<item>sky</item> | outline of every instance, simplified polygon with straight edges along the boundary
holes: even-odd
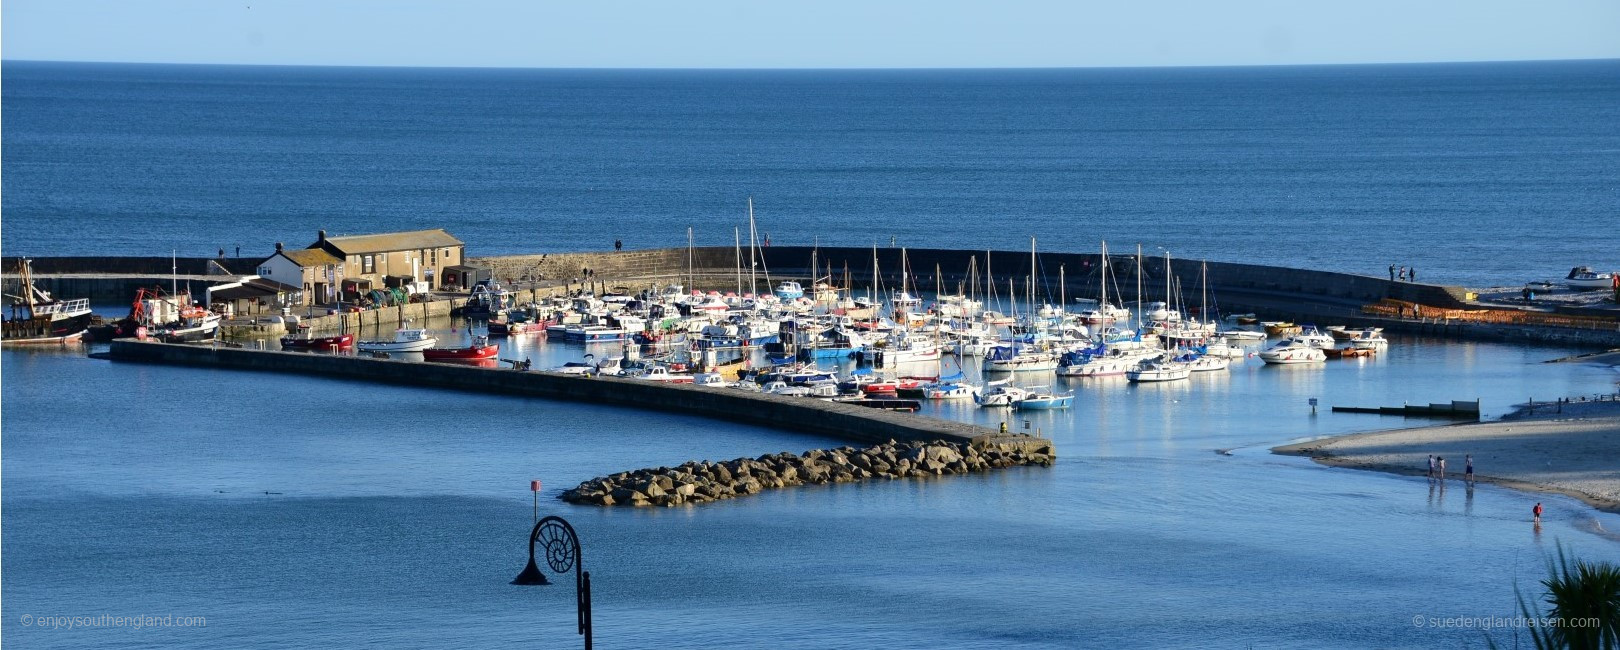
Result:
[[[1331,2],[1304,0],[985,0],[975,1],[571,0],[0,0],[0,59],[19,60],[325,65],[633,68],[899,68],[1267,65],[1620,58],[1620,0],[1363,0]]]

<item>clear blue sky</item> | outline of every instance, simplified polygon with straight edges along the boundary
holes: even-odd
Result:
[[[836,0],[805,1],[465,0],[0,0],[0,56],[6,59],[196,63],[538,67],[1022,67],[1216,65],[1620,58],[1620,0],[1115,0],[1104,2],[1049,0],[916,1]]]

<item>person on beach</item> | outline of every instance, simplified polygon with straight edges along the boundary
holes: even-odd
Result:
[[[1428,457],[1428,467],[1426,475],[1429,478],[1433,478],[1435,470],[1435,457],[1432,453]]]
[[[1465,457],[1465,472],[1464,479],[1466,483],[1472,484],[1474,481],[1474,469],[1471,454],[1467,454]]]
[[[1541,517],[1543,513],[1543,505],[1539,502],[1533,507],[1533,522],[1538,524],[1541,523]]]
[[[1443,481],[1445,477],[1445,461],[1443,457],[1437,457],[1436,460],[1437,465],[1436,468],[1438,478]]]

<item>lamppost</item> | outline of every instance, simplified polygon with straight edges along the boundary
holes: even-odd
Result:
[[[584,635],[584,647],[588,650],[592,649],[592,636],[590,582],[590,573],[582,570],[582,557],[578,538],[572,526],[562,518],[553,515],[540,519],[532,528],[529,544],[529,562],[523,570],[511,583],[518,585],[545,585],[550,584],[539,568],[535,558],[535,546],[538,541],[544,547],[547,564],[552,571],[560,575],[573,569],[576,579],[576,600],[578,623],[578,634]]]

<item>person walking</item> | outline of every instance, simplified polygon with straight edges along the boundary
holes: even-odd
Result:
[[[1388,266],[1389,278],[1391,282],[1395,281],[1396,271],[1396,266],[1392,264]]]
[[[1467,454],[1465,457],[1465,472],[1464,479],[1466,483],[1472,484],[1474,481],[1474,469],[1471,454]]]
[[[616,239],[614,243],[614,247],[616,252],[621,251],[623,246],[622,239]]]
[[[1433,478],[1436,464],[1434,455],[1430,454],[1428,457],[1428,467],[1426,475],[1429,478]]]
[[[1539,501],[1533,508],[1533,522],[1538,524],[1541,523],[1541,517],[1544,511],[1542,505]]]
[[[1407,269],[1407,279],[1411,282],[1415,282],[1415,267],[1411,267]]]
[[[1406,281],[1406,267],[1402,266],[1403,267],[1398,267],[1397,276],[1399,281]]]
[[[1436,468],[1438,479],[1442,481],[1445,480],[1445,459],[1442,457],[1437,457],[1436,460],[1437,464]]]

